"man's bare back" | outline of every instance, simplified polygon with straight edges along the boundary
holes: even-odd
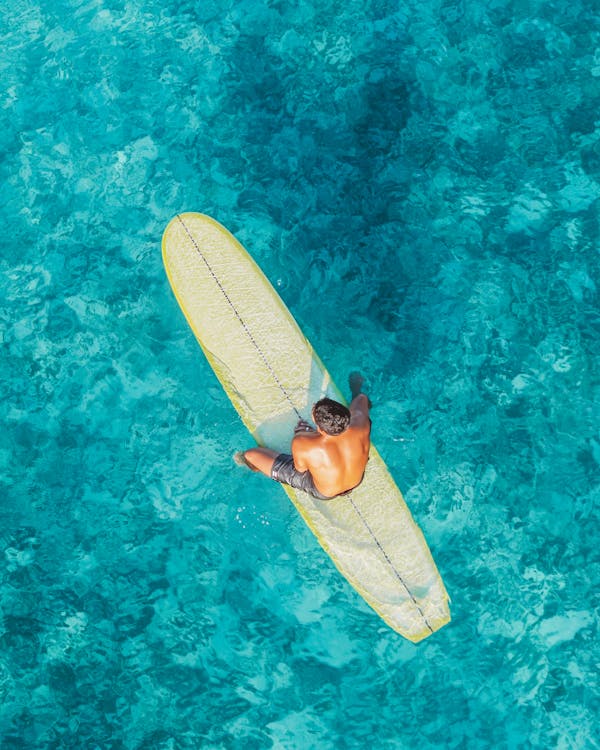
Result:
[[[352,401],[349,408],[351,416],[349,426],[340,434],[336,436],[329,435],[317,427],[316,431],[297,433],[292,442],[291,449],[295,467],[301,472],[308,470],[311,474],[315,485],[322,494],[331,497],[338,495],[355,487],[361,482],[368,458],[370,442],[370,425],[368,399],[364,394],[359,394]]]
[[[266,448],[252,448],[236,456],[237,463],[242,462],[272,478],[307,492],[320,499],[328,499],[350,491],[362,481],[369,454],[371,422],[369,416],[370,403],[368,397],[359,391],[364,380],[357,372],[349,376],[352,400],[349,408],[329,399],[323,399],[315,404],[312,414],[316,430],[303,420],[299,420],[291,446],[291,454],[281,454]]]

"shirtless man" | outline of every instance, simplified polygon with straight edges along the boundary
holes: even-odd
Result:
[[[360,373],[352,373],[349,379],[352,400],[349,408],[327,398],[322,399],[313,406],[312,417],[316,425],[316,430],[300,418],[291,445],[291,455],[259,447],[234,454],[234,460],[277,481],[304,491],[321,500],[327,500],[342,494],[347,494],[362,481],[369,453],[371,421],[369,417],[370,402],[367,396],[360,392],[364,381]]]

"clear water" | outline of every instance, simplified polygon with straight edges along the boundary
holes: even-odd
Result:
[[[5,0],[0,11],[2,279],[0,302],[1,371],[0,492],[0,742],[2,749],[374,748],[395,749],[598,748],[600,399],[599,229],[600,179],[600,27],[595,2],[384,0],[299,3],[222,0]],[[168,220],[181,209],[209,212],[235,232],[265,269],[340,385],[356,366],[365,372],[374,404],[374,439],[422,526],[452,598],[453,623],[417,647],[390,632],[336,572],[278,487],[232,467],[231,453],[252,443],[199,351],[168,288],[160,258],[160,235]]]

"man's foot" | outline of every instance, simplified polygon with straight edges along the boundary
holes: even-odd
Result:
[[[234,454],[233,459],[235,463],[239,466],[245,466],[255,473],[259,470],[255,467],[246,459],[244,451],[239,451]]]

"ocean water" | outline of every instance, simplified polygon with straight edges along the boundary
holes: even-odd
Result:
[[[0,210],[4,229],[0,261],[0,745],[1,749],[180,750],[521,749],[593,750],[600,747],[599,649],[600,339],[600,24],[596,2],[525,0],[336,0],[292,3],[274,0],[5,0],[0,7]],[[232,230],[261,264],[340,386],[353,368],[363,370],[373,402],[374,439],[424,532],[452,599],[453,622],[416,647],[389,630],[338,574],[278,486],[233,467],[231,453],[252,443],[191,334],[168,287],[160,257],[160,238],[168,219],[183,209],[208,212]]]

